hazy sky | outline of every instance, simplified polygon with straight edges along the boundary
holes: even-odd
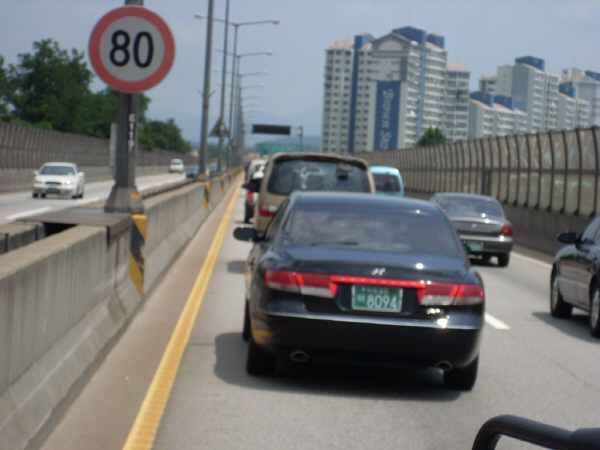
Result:
[[[530,55],[545,59],[546,69],[559,74],[563,68],[572,67],[600,72],[600,0],[467,0],[230,0],[230,21],[238,23],[276,19],[281,23],[238,26],[238,54],[272,51],[273,55],[241,57],[241,73],[270,72],[266,75],[249,75],[242,78],[245,86],[265,85],[242,90],[247,111],[253,111],[251,122],[303,126],[305,135],[320,135],[325,49],[336,41],[367,32],[379,38],[394,29],[408,25],[444,36],[449,61],[465,63],[471,72],[471,87],[474,91],[481,74],[495,74],[498,66],[514,63],[515,58]],[[144,0],[144,6],[160,15],[173,31],[176,48],[175,62],[169,74],[160,84],[145,92],[152,100],[148,113],[151,119],[174,118],[188,140],[199,141],[202,98],[199,93],[204,84],[204,59],[206,36],[206,20],[194,18],[194,14],[208,14],[208,0]],[[50,38],[57,41],[61,49],[75,48],[86,53],[91,31],[102,16],[111,10],[124,5],[124,0],[0,0],[0,55],[5,58],[5,65],[18,62],[18,53],[32,53],[32,42]],[[220,72],[212,72],[211,127],[218,116],[220,101]],[[223,49],[224,25],[215,22],[213,44],[216,49]],[[226,0],[215,0],[215,18],[224,18]],[[214,51],[212,67],[222,67],[222,54]],[[102,90],[105,86],[97,77],[91,90]],[[232,43],[234,26],[230,26],[229,43]]]

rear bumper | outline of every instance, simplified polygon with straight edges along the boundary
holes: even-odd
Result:
[[[75,195],[78,191],[78,185],[62,185],[58,186],[33,186],[33,194],[47,194],[68,195]]]
[[[316,314],[304,314],[259,310],[250,308],[252,334],[254,341],[267,352],[280,357],[289,357],[293,351],[302,350],[313,360],[320,361],[383,365],[431,367],[443,363],[449,363],[454,367],[465,367],[478,356],[483,324],[482,315],[471,312],[454,312],[435,321],[431,321],[375,316],[335,316]]]
[[[513,238],[509,237],[504,237],[500,238],[494,237],[489,237],[473,235],[460,234],[461,241],[466,244],[470,241],[478,242],[482,244],[482,249],[473,249],[468,253],[477,255],[490,254],[507,254],[511,252],[513,247]]]

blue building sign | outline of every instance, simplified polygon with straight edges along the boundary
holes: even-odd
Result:
[[[400,93],[400,82],[396,81],[379,81],[377,85],[376,110],[375,122],[374,151],[383,150],[389,150],[397,148],[399,119]]]

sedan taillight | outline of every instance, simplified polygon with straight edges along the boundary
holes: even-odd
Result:
[[[505,223],[502,228],[501,230],[501,234],[508,236],[512,236],[513,234],[513,226],[509,223]]]
[[[431,282],[420,280],[404,280],[336,275],[327,275],[295,272],[291,271],[282,271],[268,270],[265,276],[265,281],[268,287],[275,290],[328,298],[335,298],[338,286],[342,284],[381,286],[416,289],[418,299],[420,304],[430,306],[465,305],[481,304],[484,300],[484,290],[482,285],[444,283]]]
[[[464,284],[442,283],[428,282],[424,290],[418,293],[420,304],[429,306],[462,305],[467,305],[482,304],[484,300],[484,287],[480,285]]]
[[[317,296],[328,298],[334,298],[337,290],[337,285],[331,282],[331,276],[327,275],[294,272],[288,271],[267,271],[265,277],[265,282],[271,289],[308,295]]]

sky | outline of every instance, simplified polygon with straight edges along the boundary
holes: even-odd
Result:
[[[260,24],[229,26],[229,52],[232,52],[234,28],[238,29],[237,54],[272,52],[270,56],[264,54],[239,57],[243,89],[244,109],[249,115],[245,122],[292,126],[294,135],[303,127],[304,136],[319,136],[321,131],[325,56],[326,48],[339,40],[353,39],[356,34],[369,33],[379,39],[399,27],[411,26],[444,36],[449,61],[464,63],[471,72],[471,90],[477,90],[477,80],[484,74],[495,74],[499,66],[513,64],[516,57],[533,56],[545,59],[547,70],[558,74],[570,67],[600,72],[600,0],[237,0],[229,0],[229,20],[233,23],[279,20],[279,24]],[[207,20],[195,18],[195,14],[208,15],[208,0],[144,0],[144,7],[160,15],[172,31],[175,42],[175,60],[169,73],[159,84],[144,93],[152,99],[146,116],[156,120],[174,119],[186,140],[198,142],[200,138]],[[88,55],[88,44],[91,32],[103,15],[124,5],[124,0],[0,0],[0,54],[5,60],[5,67],[19,62],[18,54],[33,53],[33,42],[52,38],[64,50],[78,49]],[[221,102],[221,72],[211,71],[210,127],[217,121]],[[212,67],[219,69],[223,66],[224,23],[214,22]],[[226,0],[214,0],[214,18],[225,19]],[[94,92],[104,89],[107,85],[97,77],[90,88]],[[248,136],[247,143],[251,143],[260,136]]]

